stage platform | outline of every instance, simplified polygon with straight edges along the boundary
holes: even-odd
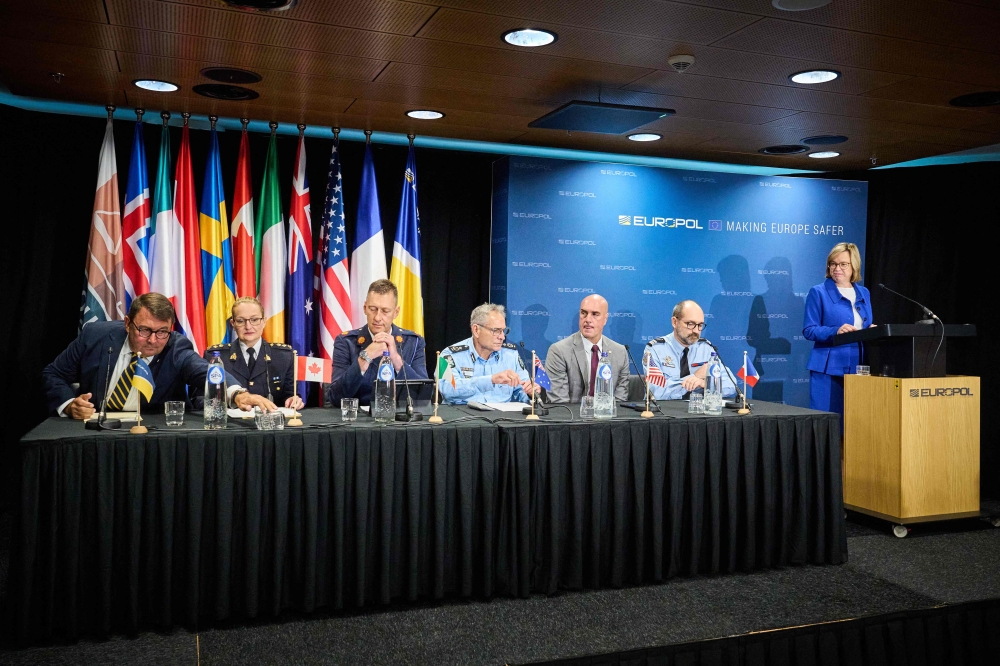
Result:
[[[922,660],[907,659],[889,649],[895,640],[910,650],[980,635],[982,644],[998,647],[1000,609],[1000,531],[981,519],[922,525],[904,540],[892,536],[887,525],[853,513],[848,524],[849,562],[840,566],[795,566],[747,574],[675,578],[661,584],[514,598],[381,607],[366,611],[302,616],[286,612],[280,620],[219,627],[195,633],[189,628],[105,640],[0,651],[0,662],[7,664],[173,663],[202,664],[294,663],[369,664],[518,664],[557,661],[563,664],[652,664],[835,663],[821,640],[810,640],[802,630],[854,636],[865,659],[857,663],[935,663],[932,646]],[[5,591],[10,516],[4,518],[0,545],[3,549],[1,589]],[[979,647],[955,663],[995,663]],[[1000,515],[1000,502],[984,502],[983,510]],[[816,659],[803,658],[803,650],[816,650]],[[921,641],[908,641],[913,630],[921,634]],[[935,625],[945,633],[938,641]]]

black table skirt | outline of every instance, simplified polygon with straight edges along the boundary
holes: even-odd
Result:
[[[137,631],[140,627],[205,626],[222,619],[273,616],[285,609],[347,608],[405,600],[513,595],[660,581],[675,575],[728,572],[809,562],[839,564],[847,558],[841,493],[839,423],[836,416],[773,405],[774,413],[743,417],[526,423],[521,418],[380,427],[369,424],[264,432],[233,426],[225,431],[157,429],[144,436],[85,431],[77,424],[50,418],[22,440],[20,504],[12,548],[9,606],[11,627],[20,641]],[[305,413],[306,424],[338,420],[326,409]],[[446,420],[470,416],[466,410],[441,408]],[[685,417],[676,405],[666,412]]]

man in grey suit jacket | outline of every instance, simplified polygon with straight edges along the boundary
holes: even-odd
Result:
[[[549,401],[559,403],[578,403],[584,395],[593,395],[594,378],[601,352],[608,352],[614,379],[614,397],[621,401],[627,400],[629,371],[629,360],[624,346],[602,335],[608,319],[608,303],[602,296],[594,294],[582,299],[580,306],[578,332],[550,346],[545,361],[546,370],[551,380],[552,388],[547,394]]]

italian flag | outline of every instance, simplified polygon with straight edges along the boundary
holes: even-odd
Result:
[[[456,387],[455,376],[454,378],[452,359],[448,356],[439,356],[438,363],[435,374],[435,377],[438,381],[443,379],[449,383],[454,388]]]
[[[257,292],[267,320],[262,336],[268,341],[282,343],[285,338],[284,305],[285,277],[287,264],[285,238],[278,177],[276,134],[272,131],[266,160],[264,177],[255,222],[254,247],[256,251],[257,277]]]

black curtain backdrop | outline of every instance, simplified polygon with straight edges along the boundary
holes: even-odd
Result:
[[[4,317],[0,321],[0,353],[7,363],[2,396],[6,405],[19,407],[4,430],[3,473],[0,481],[8,480],[17,440],[45,416],[39,372],[76,335],[99,152],[105,120],[39,113],[0,106],[0,200],[3,204],[0,262],[6,277]],[[990,345],[1000,324],[990,285],[995,258],[987,231],[1000,225],[1000,162],[827,174],[821,176],[869,181],[868,233],[864,283],[872,289],[876,323],[916,321],[917,308],[877,289],[879,281],[928,304],[945,322],[976,324],[979,337],[949,344],[948,372],[981,375],[984,413],[988,413],[989,398],[1000,388],[1000,359]],[[491,165],[498,155],[418,149],[417,156],[426,332],[429,354],[467,336],[469,311],[488,298],[491,200]],[[377,145],[373,147],[387,255],[395,234],[407,147]],[[306,139],[314,227],[319,224],[333,133],[329,139]],[[1000,497],[1000,424],[982,419],[982,489],[984,496]],[[341,147],[349,245],[352,238],[364,144],[344,141]],[[114,122],[120,193],[124,197],[134,126],[131,121]],[[219,133],[227,203],[231,205],[239,131]],[[278,136],[279,170],[286,215],[297,136]],[[195,190],[200,195],[207,152],[208,131],[191,130]],[[263,174],[268,135],[250,134],[255,197]],[[150,188],[155,181],[160,125],[145,124],[145,132]],[[172,127],[172,156],[176,158],[181,128]]]

